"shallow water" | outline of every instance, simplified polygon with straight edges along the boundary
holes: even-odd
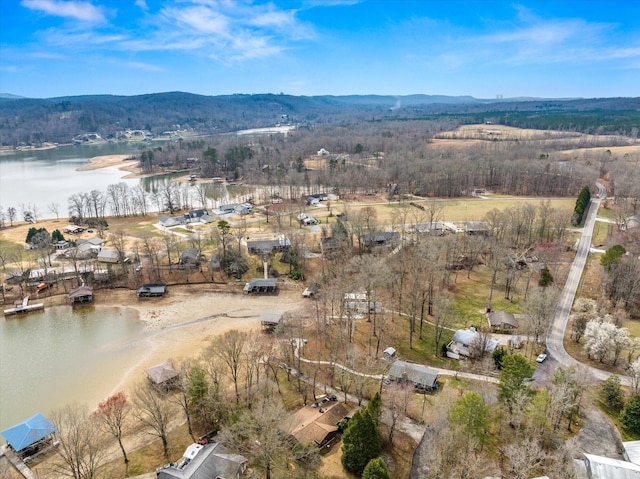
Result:
[[[96,403],[111,393],[133,361],[144,347],[144,325],[139,321],[136,310],[120,307],[87,306],[72,308],[68,306],[49,308],[44,312],[0,318],[0,431],[40,412],[46,415],[53,410],[74,402],[95,407]]]

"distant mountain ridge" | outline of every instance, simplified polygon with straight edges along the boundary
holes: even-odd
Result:
[[[114,138],[125,129],[144,129],[157,134],[170,130],[188,130],[202,135],[271,126],[284,123],[315,125],[326,123],[361,121],[434,119],[441,114],[462,123],[489,121],[527,127],[573,129],[584,131],[597,128],[605,132],[630,130],[631,126],[640,124],[640,98],[560,99],[479,99],[469,96],[423,95],[392,95],[296,96],[280,94],[243,94],[208,96],[182,92],[165,92],[133,96],[101,95],[68,96],[44,99],[21,98],[10,94],[0,94],[0,140],[3,145],[36,144],[43,142],[68,143],[75,135],[97,132],[105,138]]]

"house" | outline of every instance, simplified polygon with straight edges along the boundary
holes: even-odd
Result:
[[[68,234],[79,234],[85,230],[81,227],[76,225],[69,225],[64,228],[64,232]]]
[[[57,251],[61,251],[65,250],[69,248],[69,242],[67,241],[62,240],[57,242],[56,242],[54,246]]]
[[[459,359],[462,357],[471,357],[478,354],[477,350],[482,349],[482,343],[484,340],[484,351],[491,354],[499,345],[498,341],[488,336],[482,336],[472,327],[464,330],[457,330],[454,335],[451,341],[447,346],[447,357],[455,359]]]
[[[363,246],[367,248],[379,247],[384,246],[395,245],[399,243],[401,237],[398,232],[374,232],[361,235],[359,238],[359,243]]]
[[[96,251],[90,243],[87,242],[77,245],[76,249],[69,252],[69,256],[76,259],[86,259],[91,258],[96,256],[98,252]]]
[[[176,385],[180,378],[180,374],[168,360],[162,363],[145,370],[145,372],[149,380],[155,387],[159,387],[165,389],[169,389]]]
[[[166,293],[166,289],[167,285],[163,283],[158,283],[154,284],[145,284],[137,289],[137,297],[161,297]]]
[[[306,406],[300,409],[283,421],[281,428],[284,432],[295,438],[302,445],[314,444],[319,447],[324,447],[330,444],[338,434],[340,430],[339,423],[346,418],[350,418],[353,413],[355,408],[347,403],[325,400],[325,404],[319,404],[318,407]]]
[[[120,258],[119,252],[115,250],[102,249],[97,256],[97,261],[105,263],[118,263]]]
[[[93,249],[98,251],[103,247],[106,242],[104,239],[98,237],[89,238],[86,242],[91,245]]]
[[[328,156],[330,153],[326,149],[322,148],[321,149],[317,151],[317,155],[320,156]]]
[[[0,433],[7,441],[9,445],[20,457],[24,458],[32,455],[53,444],[53,436],[57,428],[40,413],[39,413],[5,430]]]
[[[397,358],[397,354],[395,348],[391,347],[387,347],[383,352],[383,359],[389,361],[395,360]]]
[[[473,235],[488,235],[489,233],[488,222],[466,222],[464,226],[464,230],[466,234]]]
[[[395,360],[391,366],[387,375],[387,379],[395,381],[401,384],[407,382],[412,383],[416,389],[430,391],[437,388],[438,370],[423,365],[397,360]]]
[[[163,228],[168,228],[185,224],[186,220],[184,216],[171,217],[167,215],[162,215],[159,219],[159,223]]]
[[[195,248],[189,248],[185,250],[180,254],[179,263],[182,265],[198,265],[201,259],[201,255],[199,250]]]
[[[350,311],[360,314],[377,313],[382,313],[382,303],[377,301],[345,301],[345,308]]]
[[[205,209],[198,209],[196,210],[192,210],[188,212],[183,215],[187,223],[194,222],[199,222],[202,217],[206,215],[207,217],[209,212]]]
[[[634,463],[585,453],[585,465],[588,479],[608,479],[612,478],[619,479],[640,479],[640,466]]]
[[[489,324],[492,329],[503,330],[510,329],[508,330],[518,329],[518,323],[516,319],[514,314],[508,312],[502,311],[493,311],[486,314]]]
[[[199,444],[194,443],[187,448],[182,458],[177,462],[168,464],[156,470],[157,479],[239,479],[245,471],[247,466],[247,460],[244,456],[230,452],[219,443]]]
[[[290,240],[283,236],[278,239],[271,239],[259,240],[247,241],[247,246],[249,254],[269,254],[275,251],[279,252],[284,250],[290,248],[291,244]]]
[[[298,222],[302,225],[308,226],[310,225],[314,225],[318,224],[318,222],[315,218],[310,215],[308,215],[305,213],[301,213],[297,218]]]
[[[244,294],[255,293],[272,293],[277,291],[277,280],[273,278],[253,278],[247,283],[246,283],[243,290]]]
[[[266,311],[261,313],[259,318],[261,323],[262,328],[268,331],[273,331],[277,326],[285,313],[277,312]]]
[[[83,285],[70,291],[68,295],[69,302],[73,307],[73,305],[85,303],[93,301],[93,289],[89,287]]]
[[[232,214],[236,212],[236,208],[237,208],[242,205],[238,204],[226,204],[228,205],[223,205],[219,206],[218,211],[219,209],[220,214]]]
[[[442,236],[451,231],[450,230],[449,227],[442,222],[431,222],[427,223],[418,223],[414,225],[412,231],[418,234],[428,234],[438,236]]]

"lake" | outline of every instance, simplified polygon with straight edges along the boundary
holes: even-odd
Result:
[[[144,324],[139,321],[136,310],[120,307],[87,306],[81,307],[60,306],[49,308],[45,312],[0,318],[0,431],[5,429],[39,412],[46,416],[49,412],[75,402],[93,407],[111,393],[113,388],[144,351]]]
[[[40,219],[55,218],[55,214],[49,211],[48,204],[58,203],[60,217],[68,217],[68,198],[73,194],[97,190],[106,192],[108,186],[123,181],[132,187],[138,184],[139,179],[122,179],[128,172],[112,167],[80,172],[76,171],[78,167],[87,164],[89,159],[97,156],[136,153],[141,145],[133,143],[107,143],[93,146],[76,145],[66,146],[44,150],[22,151],[0,155],[0,205],[5,212],[7,207],[15,207],[18,213],[18,220],[23,220],[20,205],[35,205]]]

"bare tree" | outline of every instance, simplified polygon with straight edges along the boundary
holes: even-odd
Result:
[[[246,335],[238,330],[231,330],[226,332],[223,336],[216,339],[215,344],[210,345],[210,350],[218,357],[227,368],[227,372],[230,376],[234,384],[236,404],[240,403],[239,383],[240,377],[240,370],[243,365],[244,359],[244,352],[246,345]]]
[[[173,416],[173,412],[170,404],[163,395],[160,394],[157,389],[153,387],[148,382],[139,385],[135,388],[133,401],[134,407],[132,413],[147,433],[161,440],[164,456],[169,461],[168,440],[168,434],[170,430],[170,421]]]
[[[105,400],[99,404],[94,416],[98,421],[104,431],[116,438],[124,458],[124,462],[127,468],[129,461],[122,440],[126,430],[127,424],[127,419],[131,410],[131,406],[124,393],[118,392]]]
[[[53,412],[51,418],[57,430],[56,436],[59,443],[57,450],[57,457],[52,466],[53,471],[59,476],[77,479],[93,479],[97,477],[97,471],[103,464],[106,458],[106,451],[103,436],[99,433],[95,423],[89,418],[87,407],[76,404],[72,404]]]

